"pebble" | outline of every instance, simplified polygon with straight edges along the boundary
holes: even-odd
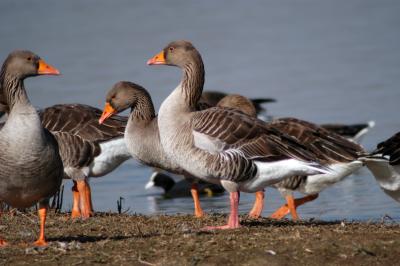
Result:
[[[274,256],[275,254],[276,256],[276,252],[272,250],[266,250],[266,254],[267,253]]]

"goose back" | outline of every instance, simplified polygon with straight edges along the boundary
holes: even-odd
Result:
[[[102,176],[110,172],[123,162],[129,158],[128,152],[123,152],[126,148],[122,140],[126,125],[127,118],[118,115],[113,117],[103,124],[99,125],[98,120],[101,115],[101,110],[84,104],[59,104],[40,110],[40,114],[43,125],[53,133],[59,142],[60,154],[64,163],[66,178],[81,179],[90,176]],[[111,145],[117,146],[117,151],[109,151]],[[100,155],[102,152],[107,154]],[[125,147],[118,148],[121,145]]]

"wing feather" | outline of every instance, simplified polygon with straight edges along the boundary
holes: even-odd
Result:
[[[39,111],[39,114],[45,127],[52,132],[67,132],[73,135],[76,135],[88,141],[104,141],[119,136],[123,136],[128,118],[115,115],[106,120],[103,124],[99,125],[98,120],[103,112],[96,108],[87,105],[79,104],[62,104],[52,106]]]
[[[66,132],[53,132],[53,134],[56,139],[58,143],[59,148],[59,152],[64,165],[64,167],[80,168],[85,166],[89,166],[95,157],[100,154],[101,149],[98,143],[85,140],[79,136],[70,134]]]
[[[359,145],[335,133],[314,124],[301,120],[293,118],[283,118],[272,121],[271,125],[295,138],[304,145],[308,147],[316,154],[320,160],[331,163],[336,162],[349,162],[358,158],[360,154],[364,152],[363,148]]]
[[[253,159],[261,161],[270,161],[280,159],[294,158],[305,161],[317,161],[317,159],[309,149],[295,138],[290,136],[258,119],[250,117],[236,110],[225,108],[211,108],[195,114],[191,121],[195,142],[200,133],[203,139],[208,139],[207,147],[206,151],[222,149],[227,150],[235,150],[241,153],[248,159]]]

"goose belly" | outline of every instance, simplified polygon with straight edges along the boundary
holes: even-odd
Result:
[[[123,137],[100,143],[101,153],[97,156],[96,156],[90,166],[89,176],[94,177],[100,177],[105,175],[109,173],[125,161],[131,157],[129,153]]]
[[[389,161],[382,159],[377,159],[375,160],[373,159],[366,162],[367,167],[373,174],[376,180],[381,188],[384,192],[395,200],[400,202],[400,165],[393,166],[389,164]]]
[[[49,149],[44,153],[37,153],[33,154],[28,152],[19,154],[17,157],[10,156],[11,152],[7,154],[0,154],[0,199],[13,207],[22,208],[30,207],[37,202],[54,194],[59,188],[63,175],[63,169],[61,160],[56,152]],[[43,158],[49,158],[46,160]]]
[[[360,161],[355,161],[348,163],[338,163],[330,165],[329,167],[332,171],[330,173],[324,174],[311,175],[307,176],[306,182],[302,183],[297,190],[302,193],[308,195],[320,193],[321,191],[334,184],[342,180],[356,171],[360,169],[364,164]]]

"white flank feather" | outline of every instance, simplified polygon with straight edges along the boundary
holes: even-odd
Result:
[[[273,162],[255,162],[258,168],[258,175],[254,178],[250,180],[244,182],[240,184],[240,190],[247,192],[255,192],[260,190],[267,186],[269,186],[281,181],[282,180],[287,177],[298,175],[312,175],[324,173],[330,173],[329,169],[322,169],[318,164],[314,163],[309,163],[301,161],[294,159],[289,159]]]
[[[126,146],[124,138],[122,137],[104,142],[100,143],[101,152],[94,160],[90,166],[90,172],[89,176],[94,177],[99,177],[107,174],[112,171],[122,163],[127,160],[131,157]]]
[[[383,158],[382,159],[378,158],[365,158],[365,162],[368,168],[373,174],[376,180],[381,188],[384,192],[395,200],[400,202],[400,166],[393,166],[389,164],[389,161]]]
[[[330,165],[329,168],[332,170],[328,173],[312,175],[308,176],[306,182],[299,189],[299,191],[305,194],[315,194],[319,193],[326,188],[342,180],[346,177],[350,175],[362,167],[363,163],[360,161],[355,161],[348,163],[338,163]]]

